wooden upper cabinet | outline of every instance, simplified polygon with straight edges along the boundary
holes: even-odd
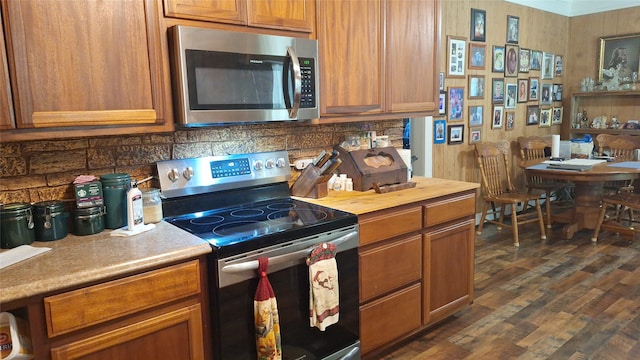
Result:
[[[311,33],[314,29],[315,17],[315,0],[202,0],[198,1],[188,0],[164,0],[165,16],[171,17],[240,25],[255,27],[269,28]]]
[[[218,22],[245,25],[247,24],[246,7],[246,0],[200,0],[196,1],[190,0],[164,0],[164,10],[165,16],[170,17],[182,18],[206,21]]]
[[[321,106],[321,116],[364,114],[380,114],[383,110],[383,97],[384,81],[383,72],[384,66],[383,51],[382,4],[379,0],[361,1],[323,0],[317,2],[318,22],[318,31],[321,92],[320,102]]]
[[[336,118],[358,115],[352,121],[359,121],[366,118],[379,118],[390,115],[420,115],[435,114],[438,95],[438,69],[439,1],[407,0],[334,1],[318,1],[318,32],[321,81],[321,117]]]
[[[14,122],[13,107],[11,99],[9,76],[7,66],[6,49],[4,39],[4,34],[2,26],[0,26],[0,100],[0,130],[5,129],[13,129],[15,124]],[[1,19],[2,12],[0,8],[0,17]]]
[[[164,92],[168,90],[164,81],[160,43],[159,12],[158,5],[155,0],[135,1],[122,0],[101,2],[91,1],[50,0],[46,1],[2,1],[9,66],[17,127],[22,129],[84,127],[81,132],[63,132],[67,134],[88,135],[86,127],[102,127],[102,132],[95,134],[106,134],[104,126],[141,125],[161,125],[165,123]],[[148,131],[145,127],[138,127],[137,132]],[[129,128],[123,132],[131,133],[137,130]],[[60,132],[57,136],[66,136]]]
[[[437,75],[438,63],[438,27],[437,18],[439,2],[418,0],[406,1],[388,0],[386,8],[386,25],[387,33],[386,54],[387,110],[393,112],[410,112],[435,111],[438,107],[436,101],[439,97],[439,79]]]

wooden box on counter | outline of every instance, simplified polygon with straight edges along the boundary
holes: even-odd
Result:
[[[337,145],[333,148],[338,151],[342,163],[339,168],[339,172],[345,174],[353,180],[353,189],[359,191],[366,191],[373,188],[375,183],[380,186],[403,183],[406,183],[408,174],[406,165],[397,151],[394,147],[385,147],[366,150],[359,150],[349,151]]]

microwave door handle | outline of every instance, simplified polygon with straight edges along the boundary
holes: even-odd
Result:
[[[293,71],[294,79],[293,77],[294,85],[294,97],[292,103],[292,107],[289,111],[289,118],[295,118],[298,116],[298,112],[301,101],[301,82],[302,84],[301,74],[300,63],[297,55],[292,47],[287,47],[287,54],[291,59]],[[284,90],[287,91],[287,89]]]
[[[272,257],[268,259],[268,265],[276,265],[282,263],[296,260],[306,258],[317,245],[308,248],[285,254]],[[237,264],[227,265],[223,266],[221,270],[226,273],[235,273],[259,269],[259,264],[258,260],[251,260]],[[346,241],[358,236],[358,231],[353,231],[329,242],[337,247]]]

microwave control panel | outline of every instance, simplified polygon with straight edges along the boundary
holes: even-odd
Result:
[[[301,87],[301,99],[300,108],[312,108],[316,107],[315,81],[316,81],[314,69],[315,69],[314,58],[299,58],[300,64],[302,82]]]

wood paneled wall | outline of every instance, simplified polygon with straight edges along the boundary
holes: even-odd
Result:
[[[512,173],[516,178],[516,182],[523,185],[522,171],[518,166],[518,154],[517,137],[522,136],[541,136],[551,134],[560,134],[562,126],[554,125],[550,127],[526,126],[525,118],[526,106],[537,102],[518,103],[515,110],[516,123],[513,131],[491,129],[491,117],[493,105],[491,101],[491,78],[504,78],[504,73],[492,73],[491,55],[492,45],[504,46],[506,42],[506,25],[507,15],[519,16],[519,46],[525,48],[563,55],[563,76],[548,80],[542,80],[540,71],[519,74],[518,78],[540,77],[540,83],[563,83],[563,101],[564,113],[563,124],[568,122],[571,94],[577,87],[581,78],[590,75],[595,77],[599,37],[619,34],[640,32],[640,7],[571,18],[499,0],[464,0],[452,1],[442,0],[442,14],[440,71],[446,73],[446,48],[448,35],[463,37],[469,42],[471,8],[486,10],[486,70],[465,69],[466,79],[455,79],[445,78],[445,88],[452,86],[468,88],[468,74],[485,75],[485,95],[483,100],[470,100],[465,97],[463,121],[447,122],[447,124],[465,124],[464,143],[459,145],[433,144],[433,177],[476,182],[480,182],[479,172],[475,160],[473,145],[469,144],[468,105],[484,105],[484,122],[482,128],[482,141],[510,140],[512,144]],[[517,83],[517,78],[505,78],[505,83]]]

